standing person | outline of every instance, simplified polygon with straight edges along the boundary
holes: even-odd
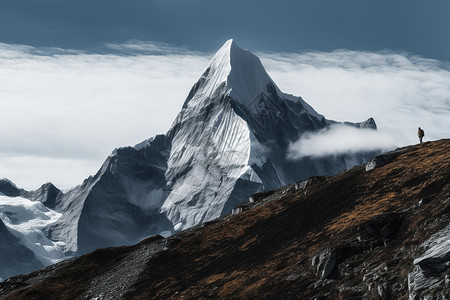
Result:
[[[421,145],[422,141],[422,140],[424,136],[424,130],[419,127],[418,128],[418,135],[420,143]]]

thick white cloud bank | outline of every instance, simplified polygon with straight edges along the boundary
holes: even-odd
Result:
[[[388,150],[395,147],[393,138],[376,130],[370,129],[359,129],[344,125],[333,125],[328,129],[324,129],[316,133],[306,133],[297,141],[290,145],[289,157],[292,159],[299,159],[305,157],[318,157],[360,152],[368,152],[376,150]]]
[[[55,49],[38,49],[30,47],[0,44],[0,177],[7,177],[23,188],[34,189],[49,181],[61,188],[69,188],[78,184],[89,175],[95,174],[103,161],[114,148],[135,144],[152,136],[167,132],[189,91],[209,61],[207,55],[172,53],[156,44],[145,44],[148,53],[144,55],[124,55],[130,46],[124,47],[116,46],[118,54],[101,55]],[[165,54],[151,54],[160,48]]]
[[[212,57],[211,53],[197,53],[156,43],[132,42],[122,45],[108,45],[111,54],[96,54],[58,49],[40,49],[23,46],[0,44],[0,177],[9,178],[19,186],[32,190],[49,181],[61,188],[70,188],[96,172],[107,155],[116,147],[133,145],[156,134],[166,132],[178,113],[191,87],[198,79]],[[269,74],[283,91],[300,96],[327,118],[342,121],[361,121],[373,116],[380,130],[380,137],[363,140],[377,140],[375,147],[393,140],[393,144],[400,146],[417,142],[416,132],[418,125],[425,129],[425,140],[448,138],[450,123],[450,74],[448,66],[440,62],[397,53],[377,53],[346,51],[337,51],[329,53],[306,53],[302,54],[282,53],[257,53]],[[308,144],[320,146],[322,138],[342,140],[334,129],[308,138]],[[357,146],[348,140],[338,151],[348,151]]]

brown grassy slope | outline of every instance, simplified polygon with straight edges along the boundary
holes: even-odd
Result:
[[[83,298],[93,293],[91,279],[111,270],[120,261],[143,253],[140,249],[153,243],[166,243],[167,249],[145,257],[140,274],[132,281],[128,282],[122,293],[115,294],[116,298],[149,299],[249,298],[305,298],[323,296],[327,298],[367,298],[371,290],[362,284],[370,270],[386,269],[373,279],[375,284],[381,280],[391,286],[391,296],[397,298],[407,295],[406,277],[411,268],[417,246],[432,234],[447,224],[450,207],[450,139],[410,146],[401,153],[387,155],[388,164],[366,173],[364,166],[357,167],[337,176],[312,178],[305,189],[296,190],[287,188],[255,197],[259,202],[253,208],[183,232],[167,240],[152,238],[132,247],[112,248],[95,252],[34,274],[13,279],[0,285],[7,299],[66,299]],[[328,250],[336,254],[338,265],[324,277],[317,270],[319,265],[313,265],[318,254]],[[262,196],[270,196],[274,201],[264,201]]]

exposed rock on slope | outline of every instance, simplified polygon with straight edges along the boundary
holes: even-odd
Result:
[[[3,299],[88,299],[98,297],[102,299],[116,298],[135,299],[177,299],[220,298],[224,299],[253,298],[291,299],[449,299],[450,241],[450,140],[441,140],[408,147],[382,156],[384,164],[368,171],[362,165],[334,177],[313,177],[273,191],[254,195],[250,201],[235,208],[232,213],[214,221],[192,228],[166,239],[160,236],[152,237],[134,246],[104,249],[51,266],[27,276],[19,276],[0,284]]]

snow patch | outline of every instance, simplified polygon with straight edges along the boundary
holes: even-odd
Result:
[[[165,238],[166,238],[170,237],[173,233],[170,231],[163,231],[158,234],[162,236]]]
[[[183,223],[181,222],[177,223],[174,227],[174,230],[177,231],[178,231],[183,227]]]

